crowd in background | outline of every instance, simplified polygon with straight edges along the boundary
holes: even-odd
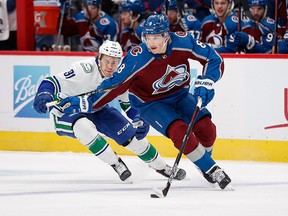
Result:
[[[167,15],[170,25],[170,31],[185,31],[189,33],[196,39],[209,44],[215,48],[219,53],[288,53],[287,0],[278,0],[278,7],[275,11],[275,0],[182,0],[59,0],[59,7],[61,11],[58,24],[59,35],[36,35],[35,41],[37,50],[63,50],[97,52],[104,40],[108,39],[118,41],[121,45],[124,51],[128,51],[132,47],[141,42],[141,27],[149,15],[156,13],[162,13]],[[2,3],[7,2],[8,15],[12,9],[15,9],[15,0],[0,0]],[[0,43],[0,50],[7,49],[3,44],[8,44],[3,39]],[[14,42],[14,46],[10,46],[12,51],[17,46]],[[11,9],[11,2],[14,3],[14,8]],[[11,33],[11,39],[16,39]]]

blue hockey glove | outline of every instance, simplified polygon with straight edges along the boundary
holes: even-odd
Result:
[[[214,83],[214,81],[208,76],[198,76],[196,80],[194,85],[195,87],[194,91],[194,95],[196,98],[201,97],[202,99],[202,107],[204,107],[213,99],[215,92],[213,87]]]
[[[278,49],[278,53],[281,54],[287,54],[288,52],[288,42],[284,41],[286,40],[284,40],[278,41],[278,45],[277,43]]]
[[[137,128],[136,129],[136,133],[135,136],[137,140],[140,140],[146,137],[146,136],[149,131],[149,129],[150,125],[146,122],[141,117],[137,116],[133,119],[132,124],[133,122],[133,127]]]
[[[35,97],[33,105],[34,109],[39,113],[46,113],[48,108],[46,107],[46,103],[53,101],[54,99],[53,95],[49,92],[42,92],[38,93]]]
[[[255,39],[251,36],[244,32],[235,32],[233,35],[234,39],[234,43],[238,46],[242,47],[246,47],[249,50],[253,48],[255,44]]]
[[[63,109],[65,114],[70,115],[71,115],[83,112],[84,113],[88,113],[92,111],[92,103],[88,95],[84,95],[82,96],[74,96],[68,97],[62,100],[61,101],[58,105],[59,106]]]

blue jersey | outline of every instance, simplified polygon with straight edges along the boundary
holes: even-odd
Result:
[[[171,32],[166,54],[154,54],[149,51],[146,44],[142,43],[130,50],[124,58],[118,69],[118,73],[114,73],[114,76],[102,82],[98,89],[109,88],[114,86],[118,86],[112,90],[99,94],[93,95],[94,109],[102,106],[111,100],[117,95],[129,90],[129,95],[131,106],[141,111],[146,109],[152,102],[172,97],[176,94],[183,92],[188,92],[190,87],[190,67],[188,59],[192,59],[200,62],[203,66],[203,75],[209,75],[211,79],[215,82],[222,77],[224,66],[223,60],[217,52],[212,48],[196,40],[189,34],[185,32]]]
[[[189,14],[184,16],[185,23],[184,24],[182,19],[181,18],[177,24],[169,24],[169,28],[171,32],[184,31],[188,31],[195,39],[199,39],[200,41],[201,35],[201,31],[202,23],[194,16]],[[185,29],[185,25],[186,25],[186,28],[188,29]]]
[[[107,14],[100,10],[100,18],[95,21],[94,23],[90,23],[89,19],[86,18],[84,12],[82,11],[74,17],[70,19],[64,19],[61,33],[65,36],[72,36],[79,35],[81,44],[84,51],[98,52],[99,47],[103,42],[103,41],[108,39],[113,41],[117,41],[117,36],[119,31],[117,22]]]
[[[247,54],[248,53],[270,53],[272,52],[272,48],[274,45],[275,35],[270,31],[274,31],[276,28],[275,22],[272,18],[267,17],[263,20],[262,20],[260,24],[251,20],[244,24],[241,31],[245,32],[250,35],[255,39],[255,44],[251,50],[246,49]]]
[[[229,40],[232,34],[236,31],[238,31],[238,18],[235,14],[231,13],[225,20],[223,23],[220,23],[218,17],[214,14],[212,14],[206,17],[202,22],[202,37],[201,41],[204,42],[211,44],[218,52],[223,53],[234,53],[237,51],[237,47],[232,43],[231,44]]]

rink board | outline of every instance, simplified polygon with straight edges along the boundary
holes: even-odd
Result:
[[[225,65],[225,72],[222,80],[215,84],[215,97],[208,107],[213,116],[212,120],[217,125],[217,139],[214,154],[217,159],[266,161],[281,161],[288,162],[288,81],[288,55],[250,55],[224,55]],[[45,76],[68,70],[70,63],[91,56],[91,53],[69,53],[53,52],[49,53],[19,52],[0,52],[0,92],[3,92],[0,96],[0,150],[27,151],[73,151],[77,152],[88,151],[76,140],[56,136],[51,116],[38,114],[32,107],[33,101],[38,85]],[[152,128],[147,137],[159,150],[163,156],[175,157],[177,153],[171,142]],[[201,73],[201,65],[191,61],[191,83],[195,80],[196,76]],[[129,154],[122,148],[117,146],[111,141],[119,154]]]
[[[234,160],[257,161],[288,162],[288,142],[279,141],[255,140],[251,141],[245,140],[237,140],[217,139],[215,145],[213,153],[214,158],[220,160]],[[55,152],[90,152],[87,148],[82,145],[75,139],[64,137],[60,137],[54,133],[32,132],[34,133],[22,132],[0,132],[0,150],[19,151]],[[148,140],[153,144],[162,156],[167,157],[176,157],[178,152],[171,141],[163,136],[148,136]],[[133,153],[120,146],[113,140],[107,139],[115,151],[120,155],[133,155]]]

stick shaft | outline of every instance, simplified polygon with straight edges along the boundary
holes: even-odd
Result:
[[[197,117],[202,104],[202,100],[199,96],[198,98],[198,102],[197,104],[194,112],[187,130],[185,136],[184,136],[182,144],[172,168],[172,172],[169,178],[166,186],[162,191],[164,196],[166,196],[172,183],[173,177],[176,171],[181,158],[184,151],[193,128],[195,124],[196,120]]]

